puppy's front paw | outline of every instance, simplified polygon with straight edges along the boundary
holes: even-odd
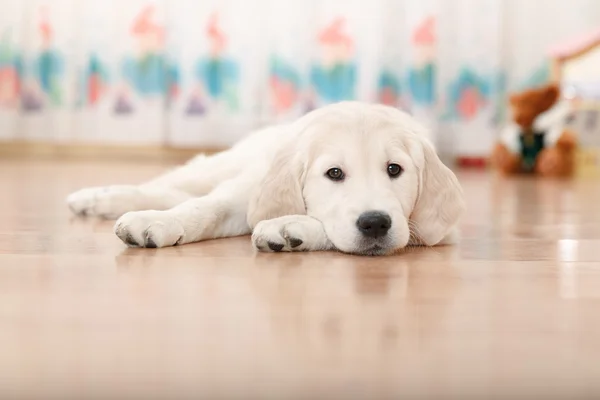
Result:
[[[172,246],[179,244],[183,238],[184,234],[184,229],[181,223],[167,211],[138,211],[124,214],[116,223],[114,230],[117,236],[130,247],[137,247],[156,248]]]
[[[310,249],[309,244],[306,240],[309,235],[306,225],[300,222],[294,221],[284,217],[275,219],[262,221],[257,224],[252,234],[252,243],[257,250],[267,252],[296,251],[305,251]]]

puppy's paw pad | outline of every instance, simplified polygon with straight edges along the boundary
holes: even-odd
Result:
[[[128,246],[133,247],[138,247],[140,246],[130,234],[126,234],[122,239]]]
[[[74,214],[83,216],[87,216],[94,207],[95,199],[98,193],[102,191],[102,188],[86,188],[72,193],[67,197],[66,201],[69,208]]]
[[[181,241],[184,234],[184,229],[180,222],[165,211],[140,211],[126,213],[119,219],[115,225],[115,234],[126,244],[131,247],[157,248],[178,245]]]
[[[158,247],[151,236],[150,236],[146,238],[145,247],[148,248],[156,248]]]
[[[304,236],[301,225],[292,222],[283,224],[278,220],[262,221],[256,225],[252,235],[252,243],[257,250],[266,252],[297,251],[304,251],[306,247],[306,242],[300,237]]]
[[[297,238],[291,237],[287,239],[291,247],[292,248],[296,248],[302,245],[303,244],[303,240]]]
[[[268,248],[275,252],[279,252],[282,251],[285,246],[284,244],[276,243],[268,241],[267,244]]]

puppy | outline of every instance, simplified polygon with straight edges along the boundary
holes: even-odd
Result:
[[[332,250],[361,255],[386,255],[410,245],[430,246],[455,243],[457,236],[457,223],[465,208],[462,190],[456,177],[439,159],[425,129],[406,113],[387,106],[354,102],[340,102],[313,111],[291,123],[267,128],[253,133],[228,150],[212,156],[198,156],[184,165],[149,182],[136,186],[113,186],[84,189],[70,195],[66,201],[74,214],[116,219],[115,234],[129,246],[153,248],[178,245],[216,238],[252,234],[252,243],[257,250],[267,252]]]

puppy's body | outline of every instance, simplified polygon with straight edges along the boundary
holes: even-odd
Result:
[[[68,203],[74,213],[116,219],[115,232],[128,246],[163,247],[215,238],[252,234],[253,246],[262,251],[294,251],[336,249],[350,253],[378,255],[390,253],[409,244],[437,245],[452,242],[456,235],[456,225],[464,207],[461,189],[453,173],[441,163],[427,137],[427,132],[408,115],[390,107],[352,102],[343,102],[318,109],[292,123],[272,127],[255,132],[228,150],[212,156],[199,156],[178,168],[140,186],[114,186],[84,189],[69,196]]]

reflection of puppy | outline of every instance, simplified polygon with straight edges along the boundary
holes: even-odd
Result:
[[[470,284],[461,278],[466,271],[477,274],[477,266],[465,267],[460,259],[455,263],[458,247],[449,246],[430,249],[415,247],[402,251],[402,257],[382,258],[353,257],[333,254],[276,255],[260,254],[243,265],[248,274],[243,283],[251,287],[253,295],[247,301],[259,305],[261,312],[256,315],[268,317],[268,345],[277,349],[278,356],[290,361],[315,380],[324,373],[346,377],[353,376],[357,386],[377,383],[393,387],[406,387],[406,382],[397,379],[397,373],[410,373],[409,368],[419,365],[419,372],[428,371],[425,365],[438,362],[447,337],[460,341],[463,332],[447,325],[453,319],[464,319],[464,309],[477,310],[478,305],[472,303],[472,297],[456,296]],[[422,391],[426,373],[423,380],[414,387]],[[332,369],[332,359],[337,367]],[[350,360],[362,360],[358,364]]]
[[[253,243],[260,251],[290,251],[335,249],[350,253],[376,255],[391,253],[412,243],[431,246],[456,240],[456,225],[464,207],[462,191],[455,176],[439,159],[423,128],[408,115],[391,107],[351,102],[342,102],[316,110],[290,124],[268,128],[253,134],[229,150],[211,157],[199,156],[183,166],[141,186],[115,186],[87,189],[72,194],[68,199],[69,207],[78,214],[117,218],[116,233],[129,246],[162,247],[214,238],[249,234],[253,229]]]

